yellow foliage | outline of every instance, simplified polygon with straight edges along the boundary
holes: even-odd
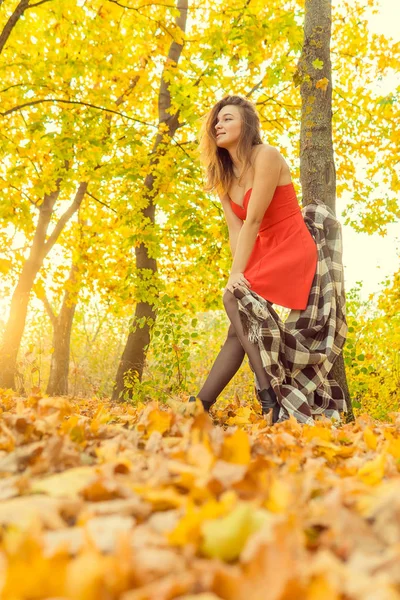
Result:
[[[184,403],[179,395],[204,377],[225,324],[205,312],[221,305],[220,298],[231,260],[220,203],[202,190],[195,139],[204,110],[214,102],[215,89],[229,89],[239,68],[241,89],[253,89],[263,71],[263,84],[257,95],[271,142],[280,145],[280,131],[299,132],[299,122],[289,109],[301,101],[293,59],[301,44],[303,0],[289,10],[276,0],[228,6],[231,16],[219,4],[199,5],[185,32],[180,29],[177,7],[142,2],[136,11],[118,2],[32,2],[16,22],[1,51],[3,135],[0,140],[2,161],[0,219],[5,226],[0,263],[5,288],[1,300],[6,301],[40,236],[44,242],[35,259],[43,258],[46,240],[76,193],[78,182],[91,182],[78,212],[63,228],[52,255],[43,261],[33,289],[48,309],[79,298],[73,334],[72,398],[42,398],[34,375],[44,382],[51,357],[51,327],[33,304],[26,336],[29,351],[21,358],[20,374],[32,394],[26,399],[0,390],[0,567],[0,596],[6,600],[27,600],[32,598],[158,600],[266,600],[351,598],[377,588],[384,598],[397,595],[398,578],[394,565],[400,541],[397,523],[400,377],[399,272],[379,297],[376,315],[348,304],[352,330],[344,353],[355,407],[381,419],[392,413],[392,423],[356,423],[342,428],[318,424],[313,428],[288,421],[271,429],[249,403],[241,407],[236,399],[226,411],[214,406],[211,420],[199,403]],[[387,224],[398,215],[399,164],[399,108],[395,91],[378,98],[370,84],[399,67],[399,45],[367,31],[364,3],[334,5],[332,48],[338,58],[335,74],[333,125],[341,142],[337,145],[338,201],[349,191],[353,199],[345,217],[356,230],[385,232]],[[157,321],[159,337],[153,336],[147,358],[153,382],[133,380],[129,404],[98,400],[111,391],[122,333],[137,301],[156,302],[161,290],[171,303]],[[146,250],[159,271],[134,269],[134,254]],[[49,231],[36,230],[40,212],[52,218]],[[204,313],[204,329],[199,338],[192,317]],[[80,274],[75,282],[67,278],[71,257]],[[235,381],[246,390],[250,381],[244,370]],[[323,77],[314,84],[325,92],[330,81]],[[363,182],[359,181],[359,160],[366,165]],[[11,23],[9,2],[1,26]],[[172,42],[183,52],[171,59]],[[360,508],[359,498],[371,510],[367,516]],[[314,76],[325,66],[317,59]],[[265,70],[266,49],[272,68]],[[377,179],[385,183],[381,190],[374,189]],[[156,223],[147,216],[155,208]],[[172,139],[168,130],[179,123]],[[81,390],[90,398],[76,398]]]
[[[203,539],[200,549],[203,554],[212,558],[218,558],[225,561],[231,561],[237,559],[242,551],[249,537],[261,527],[268,517],[266,512],[244,503],[239,503],[232,511],[232,512],[224,517],[207,521],[203,523],[201,528]]]
[[[277,478],[273,478],[272,482],[270,484],[269,489],[268,498],[264,504],[265,508],[272,512],[277,513],[281,513],[286,512],[290,504],[293,499],[291,490],[289,486],[283,481],[282,481]]]
[[[318,425],[311,427],[307,425],[304,428],[304,438],[309,441],[313,440],[314,438],[318,438],[318,440],[323,440],[329,442],[332,438],[332,434],[329,428]]]
[[[173,531],[168,534],[168,538],[171,544],[182,545],[193,544],[198,545],[201,535],[202,529],[202,525],[205,521],[219,517],[225,514],[234,507],[237,502],[236,494],[232,492],[227,492],[217,501],[213,499],[204,503],[201,507],[197,507],[191,502],[188,503],[185,514],[179,522]]]
[[[251,455],[250,443],[248,435],[243,429],[237,429],[232,435],[225,437],[222,449],[221,458],[229,462],[245,465],[249,464]]]
[[[147,430],[149,437],[154,430],[162,434],[168,431],[171,425],[172,419],[171,413],[159,410],[153,410],[148,417],[148,421]]]
[[[378,441],[377,438],[373,432],[369,427],[364,428],[363,436],[364,440],[369,449],[376,450]]]
[[[227,423],[230,416],[222,411],[214,425],[203,410],[192,415],[160,407],[156,402],[140,406],[87,399],[30,397],[29,401],[0,392],[3,405],[2,426],[11,445],[4,444],[1,457],[0,520],[3,530],[0,551],[3,573],[0,583],[0,596],[6,600],[35,597],[98,598],[104,595],[117,599],[133,593],[133,600],[192,596],[199,590],[223,600],[262,600],[266,586],[273,597],[338,598],[351,595],[353,576],[352,561],[361,559],[366,539],[370,539],[372,555],[357,575],[361,590],[384,574],[389,586],[394,583],[390,560],[381,565],[377,575],[375,559],[380,561],[383,543],[391,553],[399,542],[393,524],[398,493],[399,426],[400,414],[392,414],[392,423],[380,423],[365,417],[339,428],[326,421],[309,428],[291,420],[270,428],[259,414],[251,428],[247,422],[233,430]]]
[[[318,576],[314,579],[313,579],[308,590],[305,600],[340,600],[340,596],[338,594],[329,582],[325,576]]]
[[[386,458],[386,454],[383,453],[376,456],[376,458],[366,462],[358,471],[357,475],[363,482],[369,485],[375,485],[381,482],[385,474]]]
[[[400,438],[395,438],[391,435],[390,434],[389,442],[386,448],[387,448],[387,452],[393,456],[396,460],[400,460]]]

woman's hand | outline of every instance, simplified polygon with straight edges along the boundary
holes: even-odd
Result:
[[[228,290],[232,292],[233,294],[234,289],[239,285],[244,285],[248,287],[251,287],[249,281],[244,277],[243,273],[232,273],[229,277],[226,287],[224,291]]]

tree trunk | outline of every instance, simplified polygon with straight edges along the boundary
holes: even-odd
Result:
[[[79,207],[86,191],[88,183],[84,182],[80,184],[73,202],[57,222],[49,238],[46,240],[47,232],[55,203],[59,197],[61,178],[56,181],[56,189],[50,194],[46,195],[43,202],[39,208],[39,218],[29,256],[23,267],[16,287],[12,297],[9,318],[5,329],[3,341],[0,350],[0,387],[14,389],[17,357],[25,325],[30,294],[37,274],[42,266],[44,260],[58,238],[66,223]]]
[[[56,185],[56,190],[50,194],[46,195],[40,208],[38,223],[34,236],[29,257],[24,264],[16,287],[12,297],[9,318],[5,329],[3,342],[0,352],[0,387],[9,388],[14,388],[14,384],[17,356],[24,329],[30,294],[34,281],[44,259],[44,248],[46,236],[54,205],[60,193],[60,178]]]
[[[300,145],[300,173],[303,198],[307,202],[314,198],[323,200],[335,213],[336,187],[336,173],[334,159],[332,135],[332,80],[330,54],[331,22],[331,0],[306,0],[305,5],[304,39],[302,52],[294,80],[301,84],[300,88],[302,101]],[[332,375],[343,389],[348,410],[348,420],[354,420],[342,352],[336,360],[331,371]]]
[[[50,373],[46,393],[50,395],[68,395],[68,383],[70,352],[70,343],[73,320],[76,307],[76,293],[72,294],[69,290],[70,287],[76,285],[77,278],[79,271],[77,265],[72,265],[67,282],[67,287],[59,314],[55,316],[47,301],[46,306],[54,326],[53,337],[53,352],[51,362]]]
[[[129,380],[135,375],[141,380],[143,373],[147,349],[150,341],[151,330],[156,318],[156,310],[153,302],[142,300],[137,303],[131,329],[118,368],[112,396],[114,401],[132,395],[132,388],[129,384]],[[172,138],[179,126],[179,112],[172,116],[168,111],[171,106],[171,96],[167,80],[164,76],[166,72],[177,66],[183,45],[173,41],[170,47],[161,78],[158,107],[160,125],[167,125],[167,132],[158,134],[151,154],[155,157],[150,163],[150,172],[145,181],[144,186],[147,191],[148,205],[143,211],[143,217],[144,221],[150,220],[150,228],[155,224],[155,207],[154,198],[157,192],[155,188],[153,173],[159,161],[159,157],[165,152],[164,137]],[[142,269],[150,269],[156,281],[157,267],[156,259],[150,257],[146,245],[142,243],[135,249],[136,265],[139,277]],[[177,28],[184,32],[186,27],[188,4],[187,0],[178,0],[179,15],[176,19]],[[140,322],[140,318],[144,320],[144,324]]]

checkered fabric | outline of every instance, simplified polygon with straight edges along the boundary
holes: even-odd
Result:
[[[329,376],[332,365],[343,347],[347,333],[344,282],[342,260],[342,242],[341,225],[328,206],[316,199],[301,210],[307,227],[316,243],[318,254],[317,266],[310,293],[307,308],[303,310],[291,310],[285,321],[280,318],[269,302],[245,286],[239,286],[234,293],[238,301],[239,311],[244,330],[250,341],[258,343],[263,365],[281,407],[280,419],[292,415],[301,423],[314,424],[314,419],[318,414],[340,421],[340,412],[346,411],[344,394],[337,382]],[[256,389],[260,387],[256,378]]]

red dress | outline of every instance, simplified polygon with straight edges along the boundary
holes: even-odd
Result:
[[[253,250],[248,261],[244,274],[251,285],[251,289],[264,298],[274,304],[292,309],[304,310],[307,306],[313,280],[316,271],[317,259],[317,251],[316,244],[305,223],[298,202],[293,183],[276,187],[275,192],[262,220]],[[230,199],[233,212],[243,221],[246,217],[248,201],[251,195],[252,187],[245,194],[242,208]]]

